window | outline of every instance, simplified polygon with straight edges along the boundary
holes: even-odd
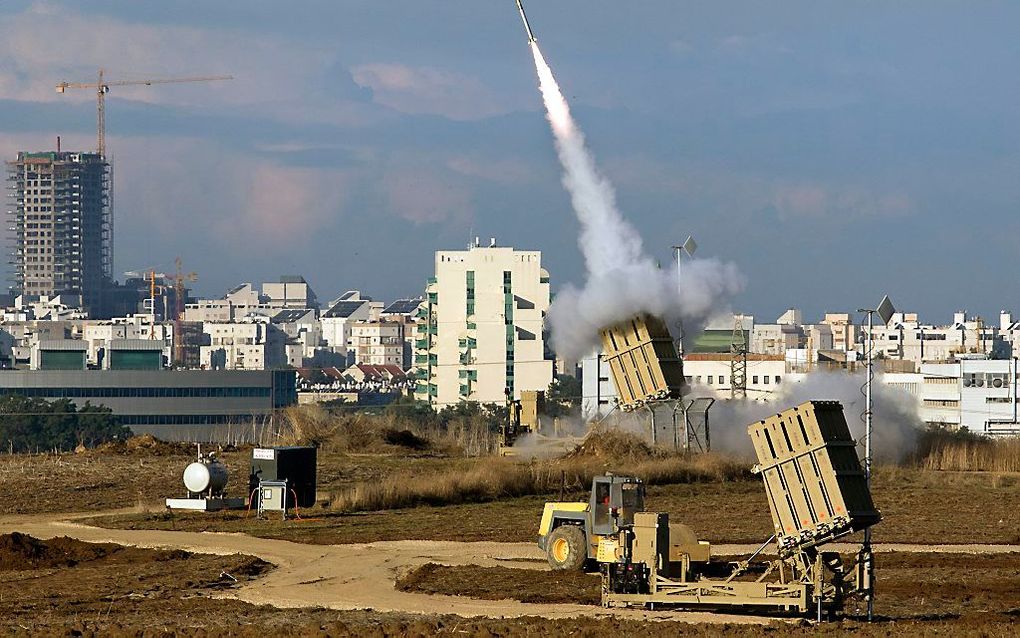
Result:
[[[759,377],[758,375],[754,375],[752,378],[752,383],[754,384],[758,384],[759,382]]]
[[[779,375],[775,375],[774,380],[776,384],[779,384],[781,381],[781,376]]]
[[[763,378],[763,384],[769,384],[770,380],[770,379],[768,375],[764,375]]]
[[[707,376],[707,382],[709,385],[713,384],[714,377],[712,375],[708,375],[710,376]]]

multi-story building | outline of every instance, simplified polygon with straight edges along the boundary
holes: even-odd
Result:
[[[546,390],[553,379],[553,360],[546,351],[543,330],[544,316],[550,302],[549,274],[541,267],[541,253],[537,251],[517,251],[509,247],[481,246],[477,244],[464,251],[438,251],[435,256],[435,277],[429,280],[416,342],[416,364],[421,374],[415,396],[436,405],[448,405],[463,401],[503,403],[508,395],[519,398],[522,390]]]
[[[322,313],[320,320],[322,332],[322,338],[333,352],[344,357],[345,366],[354,364],[353,357],[348,351],[351,326],[358,321],[366,321],[370,318],[371,308],[369,299],[362,299],[358,296],[345,294],[331,304],[326,311]]]
[[[64,293],[81,295],[84,308],[93,316],[103,316],[103,291],[111,273],[112,222],[108,202],[109,180],[108,164],[99,154],[74,152],[19,152],[16,160],[8,162],[9,194],[14,203],[8,212],[13,244],[13,288],[17,293],[51,297]]]
[[[886,374],[881,377],[884,382],[912,394],[920,401],[920,418],[929,424],[965,428],[976,433],[995,436],[1020,434],[1020,420],[1018,416],[1018,359],[961,358],[951,363],[921,363],[920,372],[909,374]]]
[[[353,353],[355,364],[402,366],[403,361],[404,337],[404,324],[400,322],[378,321],[361,321],[352,323],[350,337],[348,343],[348,351]]]
[[[952,324],[945,326],[926,325],[919,322],[916,313],[895,313],[887,325],[875,326],[873,334],[875,354],[888,359],[912,361],[916,363],[952,361],[958,357],[974,354],[996,358],[1008,356],[1011,348],[1008,339],[993,325],[987,325],[979,318],[968,318],[965,312],[956,312]]]
[[[398,299],[386,306],[380,313],[380,320],[402,323],[403,347],[401,366],[404,370],[408,370],[413,366],[414,342],[416,334],[415,328],[418,321],[418,310],[424,301],[422,297],[406,299]]]
[[[296,403],[295,373],[291,371],[175,371],[128,369],[113,370],[52,369],[37,371],[9,371],[0,376],[0,393],[42,398],[49,400],[67,399],[80,406],[87,402],[107,407],[136,434],[151,433],[165,440],[213,441],[230,442],[253,439],[252,434],[260,434],[263,426],[270,431],[271,421],[280,409]],[[79,350],[79,358],[85,353]]]
[[[858,338],[858,334],[857,327],[849,313],[826,313],[821,323],[829,326],[832,332],[832,349],[842,351],[852,351],[856,350]]]
[[[317,297],[303,277],[294,275],[285,275],[280,277],[278,282],[268,282],[262,284],[262,298],[271,308],[295,309],[318,308]]]
[[[201,345],[201,367],[205,369],[250,370],[264,370],[278,368],[286,364],[286,335],[268,320],[262,318],[239,323],[205,323],[203,329],[209,338],[209,345]]]

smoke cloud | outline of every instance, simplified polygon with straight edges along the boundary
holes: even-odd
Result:
[[[583,289],[567,286],[560,292],[549,310],[553,348],[563,357],[577,359],[596,347],[601,329],[642,313],[659,316],[671,323],[681,319],[689,329],[701,325],[726,297],[742,289],[743,281],[735,266],[712,259],[688,259],[678,274],[675,268],[662,270],[644,252],[642,240],[634,227],[625,220],[617,207],[614,189],[608,180],[599,172],[556,81],[536,42],[531,45],[544,103],[560,161],[564,170],[563,183],[571,197],[573,207],[581,226],[579,244],[585,260],[588,277]]]
[[[785,382],[781,393],[769,402],[735,400],[717,401],[710,411],[711,432],[713,449],[752,456],[753,452],[747,430],[748,425],[810,400],[833,400],[842,403],[851,434],[858,443],[858,452],[863,460],[865,425],[861,417],[865,408],[865,398],[861,391],[865,381],[864,373],[850,374],[838,372],[813,372],[798,381]],[[873,387],[874,392],[872,441],[874,458],[879,462],[899,462],[915,450],[918,435],[923,431],[924,424],[919,415],[919,406],[916,398],[902,390],[884,384],[877,375]]]

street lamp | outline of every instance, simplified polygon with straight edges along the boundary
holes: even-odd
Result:
[[[873,382],[874,378],[873,363],[873,339],[874,315],[878,314],[884,325],[888,323],[896,311],[888,296],[884,296],[877,308],[871,309],[858,309],[858,312],[867,314],[866,385],[865,434],[865,477],[869,492],[871,485],[872,449],[873,409]],[[864,571],[867,584],[867,617],[870,622],[873,617],[874,598],[873,594],[874,572],[874,563],[871,542],[871,527],[865,529],[861,558],[864,563]]]
[[[690,234],[685,241],[680,245],[676,245],[672,246],[675,256],[677,268],[677,290],[679,295],[682,286],[681,269],[681,261],[685,252],[689,257],[693,257],[697,249],[697,243]],[[678,330],[678,338],[675,344],[678,354],[682,353],[683,345],[683,329],[682,320],[678,320],[677,326]]]

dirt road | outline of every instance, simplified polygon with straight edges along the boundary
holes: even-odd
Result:
[[[325,546],[300,544],[287,541],[256,538],[238,534],[137,530],[114,530],[85,526],[66,515],[10,516],[0,518],[0,533],[19,531],[45,540],[60,535],[93,542],[108,542],[148,548],[172,548],[211,554],[249,554],[278,566],[268,576],[224,595],[255,604],[267,604],[277,607],[322,607],[340,610],[372,609],[377,611],[428,614],[454,614],[467,617],[514,617],[528,615],[549,618],[610,615],[646,619],[665,619],[695,622],[765,623],[771,619],[751,616],[695,612],[663,613],[634,610],[608,610],[579,605],[553,604],[527,604],[509,600],[493,601],[400,592],[392,586],[397,575],[429,562],[451,565],[503,566],[544,570],[541,551],[532,543],[424,541],[391,541],[362,544]],[[888,545],[875,547],[877,551],[929,551],[974,553],[1019,552],[1020,546],[992,545],[956,545],[936,546]],[[722,554],[746,554],[757,548],[741,545],[720,545],[714,550]]]

